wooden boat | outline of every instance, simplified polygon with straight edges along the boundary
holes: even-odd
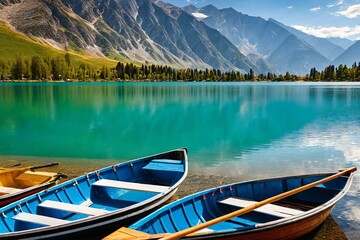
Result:
[[[185,148],[121,163],[98,170],[70,180],[6,206],[0,209],[0,239],[100,239],[115,230],[120,226],[133,222],[141,216],[149,213],[162,205],[171,198],[185,178],[188,171],[187,150]]]
[[[17,168],[19,167],[0,168],[0,208],[15,201],[23,198],[50,187],[56,184],[58,180],[59,180],[66,175],[51,172],[47,172],[35,171],[36,169],[48,167],[52,166],[57,165],[57,163],[45,164],[47,165],[27,167]]]
[[[103,239],[109,240],[132,239],[176,239],[180,238],[189,239],[294,239],[304,236],[321,224],[330,213],[335,204],[343,197],[350,188],[355,168],[350,168],[337,173],[329,173],[287,177],[244,182],[219,187],[200,192],[171,203],[126,228],[121,228]]]

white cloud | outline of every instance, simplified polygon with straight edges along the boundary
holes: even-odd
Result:
[[[291,9],[293,8],[293,6],[289,6],[286,8]]]
[[[320,5],[319,7],[315,7],[310,9],[311,12],[317,12],[321,10],[321,9]]]
[[[360,16],[360,4],[356,4],[356,5],[349,6],[346,10],[337,12],[339,14],[349,18],[355,18],[359,16]]]
[[[358,147],[360,143],[359,139],[352,133],[360,130],[359,126],[349,124],[341,127],[337,126],[330,126],[330,128],[326,130],[320,129],[314,129],[313,130],[314,126],[308,126],[311,128],[304,128],[304,139],[299,138],[298,143],[299,148],[306,147],[311,147],[320,146],[323,148],[333,148],[343,153],[345,160],[349,163],[356,164],[360,164],[360,150]],[[339,135],[340,131],[343,134]]]
[[[360,37],[360,25],[358,25],[354,27],[344,26],[346,27],[314,27],[298,25],[295,25],[291,27],[293,27],[308,34],[315,36],[324,38],[333,37],[351,38],[352,37]]]
[[[335,3],[330,3],[326,5],[328,8],[333,8],[333,7],[342,5],[344,2],[344,0],[339,0]]]

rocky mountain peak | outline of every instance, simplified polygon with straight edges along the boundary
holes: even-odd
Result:
[[[0,19],[17,31],[23,34],[47,43],[57,48],[84,51],[94,55],[122,57],[137,62],[149,62],[170,65],[174,67],[209,68],[214,68],[222,70],[236,70],[248,72],[251,67],[256,73],[262,73],[282,71],[288,67],[287,61],[296,60],[296,64],[287,70],[302,74],[304,69],[310,66],[320,68],[329,63],[332,58],[342,53],[344,49],[329,40],[313,37],[280,23],[273,19],[265,20],[259,17],[254,17],[238,12],[234,8],[218,9],[211,4],[198,9],[193,5],[188,6],[183,9],[158,0],[45,0],[0,0]],[[310,62],[307,56],[312,56],[314,60]],[[340,41],[345,45],[349,42]]]

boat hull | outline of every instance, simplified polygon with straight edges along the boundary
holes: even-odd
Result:
[[[14,202],[29,196],[46,189],[55,185],[56,183],[56,181],[52,181],[54,182],[51,182],[43,184],[33,187],[26,189],[19,194],[10,194],[4,195],[0,197],[0,207],[3,207]]]
[[[134,223],[127,228],[122,228],[105,239],[127,239],[134,234],[143,237],[160,237],[175,233],[174,237],[183,236],[187,239],[295,239],[305,236],[318,227],[329,215],[333,207],[346,193],[351,185],[355,168],[351,168],[346,173],[326,173],[257,180],[226,185],[196,193],[171,203],[165,206],[146,217]],[[302,187],[303,191],[296,191]],[[295,192],[289,196],[288,192]],[[280,194],[285,197],[279,198]],[[174,239],[172,235],[169,239]]]
[[[277,226],[270,227],[266,229],[261,229],[250,231],[219,234],[212,234],[199,236],[185,237],[185,239],[219,239],[258,240],[260,239],[265,240],[286,240],[297,239],[305,236],[310,233],[322,224],[329,215],[333,207],[326,208],[327,209],[298,221]]]

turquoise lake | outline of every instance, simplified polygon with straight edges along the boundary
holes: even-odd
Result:
[[[63,165],[96,169],[96,167],[183,147],[187,147],[189,151],[190,173],[194,173],[224,176],[240,176],[243,180],[308,173],[336,171],[340,168],[354,166],[360,168],[360,84],[346,83],[27,83],[0,83],[0,160],[5,164],[10,164],[9,159],[13,162],[30,162],[36,159],[37,163],[46,163],[53,160]],[[356,239],[360,234],[360,171],[358,170],[349,193],[336,207],[332,213],[338,223],[350,239]]]

